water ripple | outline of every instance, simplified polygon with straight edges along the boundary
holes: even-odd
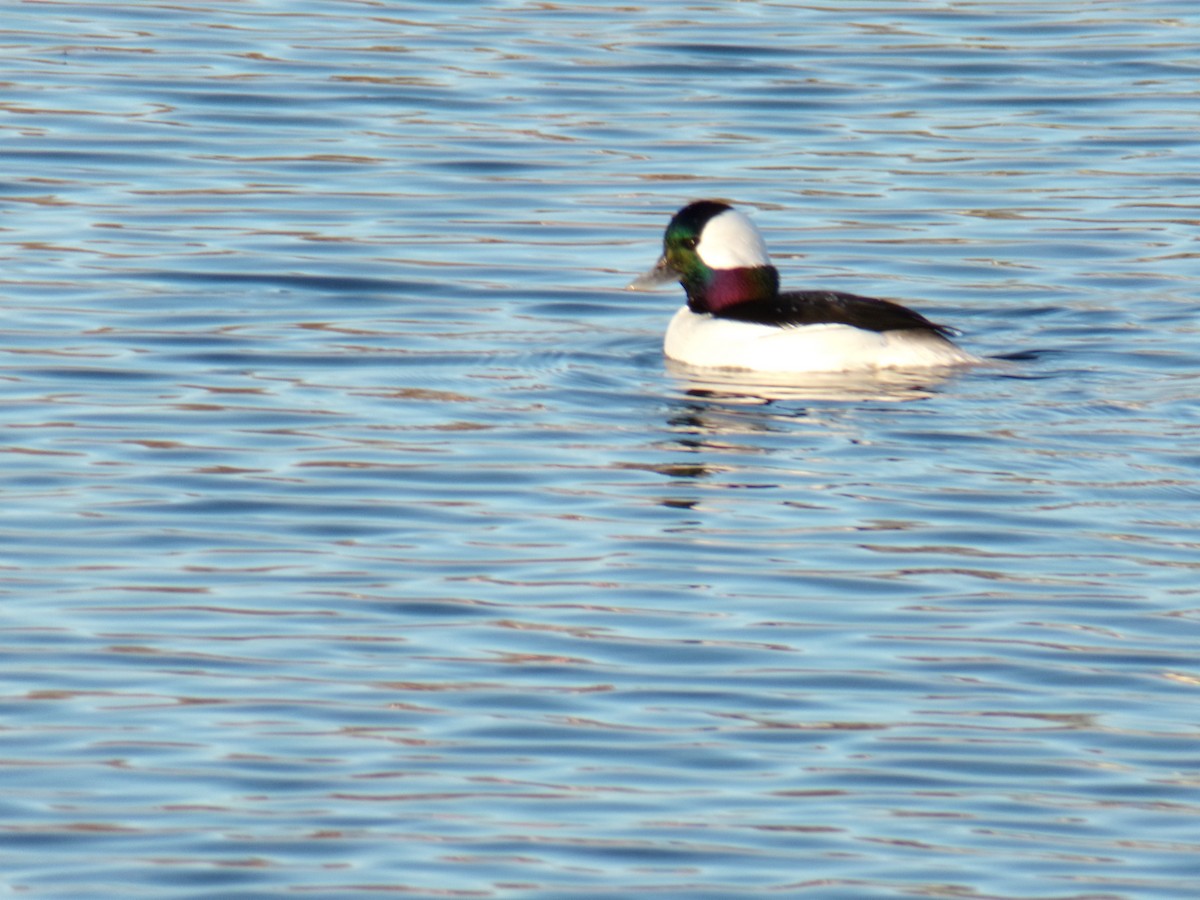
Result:
[[[4,887],[45,896],[360,896],[592,898],[801,895],[822,900],[923,896],[1132,900],[1191,896],[1200,804],[1193,763],[1197,594],[1195,334],[1195,21],[1181,0],[1133,10],[1104,3],[844,7],[495,4],[148,6],[61,1],[8,10],[0,105],[4,506],[0,557]],[[658,342],[679,296],[619,290],[654,258],[668,213],[695,196],[730,197],[755,213],[787,282],[900,298],[961,329],[963,343],[996,363],[958,376],[783,385],[665,368]]]

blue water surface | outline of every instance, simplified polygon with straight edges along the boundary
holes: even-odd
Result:
[[[718,898],[1092,900],[1194,897],[1200,837],[1200,295],[1200,15],[1184,0],[650,3],[29,0],[8,5],[0,31],[0,451],[0,893],[34,897]],[[996,362],[950,378],[766,388],[671,370],[659,342],[681,292],[627,293],[622,286],[654,261],[668,216],[697,197],[724,197],[754,214],[787,283],[894,297],[962,331],[963,346]]]

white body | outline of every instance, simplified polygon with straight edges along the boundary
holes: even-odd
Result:
[[[876,332],[838,323],[791,326],[778,326],[736,321],[692,312],[685,306],[675,314],[665,335],[664,350],[666,356],[683,364],[700,368],[731,369],[756,372],[798,373],[862,371],[885,369],[927,369],[966,365],[980,362],[979,358],[962,350],[945,338],[922,330],[900,330]]]

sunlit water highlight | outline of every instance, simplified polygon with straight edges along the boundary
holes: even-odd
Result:
[[[790,4],[264,3],[23,2],[7,8],[0,36],[0,251],[4,258],[2,549],[0,887],[14,895],[178,898],[371,895],[562,898],[799,896],[829,900],[918,896],[1114,900],[1192,897],[1200,842],[1198,312],[1200,24],[1189,2]],[[755,213],[788,286],[825,286],[896,298],[963,331],[963,346],[1004,361],[942,380],[766,386],[664,366],[658,342],[680,294],[620,290],[653,261],[667,216],[699,196],[727,197]]]

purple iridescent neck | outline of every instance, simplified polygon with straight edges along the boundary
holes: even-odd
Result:
[[[770,299],[778,293],[779,281],[777,270],[772,265],[742,268],[707,270],[702,281],[683,284],[687,293],[689,310],[699,313],[717,313],[750,301]]]

